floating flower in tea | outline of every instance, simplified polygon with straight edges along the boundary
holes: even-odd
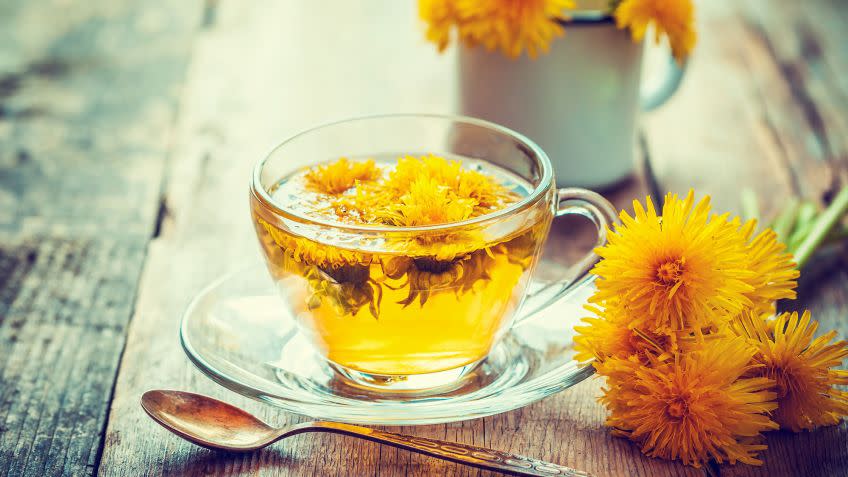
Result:
[[[395,204],[384,206],[381,219],[385,223],[396,226],[415,226],[461,222],[471,217],[474,211],[475,201],[469,198],[459,197],[451,190],[449,186],[434,179],[425,176],[412,181],[408,185],[408,191],[399,197],[399,202]]]
[[[322,193],[332,195],[341,194],[363,181],[372,181],[380,175],[380,171],[373,160],[361,161],[351,161],[346,158],[341,158],[335,162],[310,169],[305,176],[309,186]]]

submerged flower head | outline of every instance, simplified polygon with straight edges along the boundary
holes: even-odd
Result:
[[[592,270],[601,278],[595,282],[598,289],[591,300],[596,303],[622,307],[630,319],[629,326],[656,333],[671,333],[681,331],[699,332],[702,328],[726,321],[752,304],[746,294],[754,290],[747,281],[754,273],[746,269],[745,246],[734,229],[728,228],[726,216],[710,216],[709,197],[695,204],[692,191],[682,200],[672,193],[666,196],[661,215],[658,215],[649,197],[645,207],[634,200],[635,217],[621,212],[621,223],[609,236],[609,243],[596,251],[604,259]]]
[[[764,377],[741,377],[750,369],[749,360],[755,351],[740,338],[711,341],[700,351],[677,354],[666,361],[655,360],[649,365],[641,364],[637,358],[623,359],[612,358],[596,365],[601,373],[607,376],[607,389],[601,400],[611,412],[606,424],[615,428],[617,432],[640,444],[643,452],[650,456],[668,459],[680,459],[684,464],[698,466],[711,459],[721,462],[760,464],[755,454],[766,447],[755,442],[762,432],[779,427],[765,414],[775,408],[774,393],[768,390],[774,382]]]
[[[797,312],[780,314],[772,323],[755,314],[746,314],[733,323],[733,329],[740,335],[748,339],[757,349],[752,362],[760,365],[749,374],[756,376],[765,376],[775,381],[779,407],[774,413],[774,419],[784,428],[798,431],[838,423],[844,415],[848,415],[848,392],[835,387],[841,385],[848,385],[848,371],[836,369],[848,354],[848,345],[845,341],[831,342],[836,336],[835,330],[814,339],[817,324],[806,311],[799,317]]]
[[[303,237],[299,237],[283,231],[259,217],[256,217],[256,221],[268,234],[281,251],[296,262],[318,267],[327,270],[336,270],[350,266],[369,265],[374,258],[370,254],[326,245]]]
[[[695,30],[694,7],[691,0],[622,0],[613,13],[619,28],[629,28],[635,41],[641,41],[644,37],[649,26],[653,25],[658,42],[663,34],[667,35],[674,55],[677,60],[682,62],[692,51],[697,39],[697,34]]]

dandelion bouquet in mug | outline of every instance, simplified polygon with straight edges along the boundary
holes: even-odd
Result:
[[[659,212],[648,197],[645,205],[634,201],[635,216],[622,212],[620,225],[610,232],[609,243],[596,251],[603,259],[595,268],[597,290],[587,307],[592,313],[577,330],[578,360],[590,362],[606,380],[601,401],[609,411],[607,423],[618,434],[637,442],[646,455],[677,460],[697,467],[708,461],[761,464],[758,453],[765,449],[761,433],[780,428],[795,432],[838,423],[848,412],[848,393],[839,387],[848,384],[848,371],[837,369],[848,354],[846,341],[834,342],[835,330],[816,337],[817,324],[808,312],[775,314],[775,302],[781,299],[794,299],[798,269],[771,228],[756,234],[756,222],[711,213],[709,197],[696,203],[692,191],[683,199],[670,193]],[[848,204],[848,188],[834,204]],[[826,212],[822,223],[832,222]]]

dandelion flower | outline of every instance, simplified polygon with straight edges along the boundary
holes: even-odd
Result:
[[[447,186],[442,185],[430,178],[423,177],[410,184],[408,192],[400,197],[400,202],[395,209],[387,214],[387,220],[391,225],[406,226],[415,226],[441,224],[463,221],[472,216],[475,203],[470,199],[457,197]]]
[[[837,385],[848,385],[848,371],[836,369],[848,354],[848,345],[845,341],[831,342],[837,334],[835,330],[814,339],[817,323],[811,320],[810,313],[806,311],[799,317],[797,312],[780,314],[772,323],[754,314],[746,314],[733,324],[733,329],[756,346],[757,350],[752,361],[760,366],[752,370],[751,375],[768,377],[776,382],[778,407],[773,416],[781,427],[796,432],[822,426],[837,424],[843,416],[848,415],[848,392],[838,389]]]
[[[579,362],[586,362],[593,359],[603,361],[609,358],[625,359],[635,355],[644,364],[648,363],[648,353],[660,358],[669,348],[668,337],[654,334],[636,329],[629,328],[627,316],[621,313],[619,306],[604,310],[588,305],[587,309],[594,313],[595,317],[584,318],[582,322],[586,325],[574,327],[578,334],[574,339],[576,352],[575,359]]]
[[[419,0],[418,6],[419,16],[427,24],[426,39],[436,44],[440,52],[444,51],[447,47],[450,41],[451,31],[457,20],[455,11],[452,0]]]
[[[346,158],[342,158],[329,164],[310,169],[305,175],[308,185],[315,190],[321,193],[332,195],[340,194],[352,188],[360,181],[370,181],[378,178],[381,172],[373,160],[361,161],[351,161]]]
[[[745,295],[751,300],[753,309],[759,312],[773,312],[775,302],[780,299],[793,299],[797,296],[795,290],[800,273],[796,268],[792,254],[785,252],[785,245],[778,241],[777,233],[768,228],[751,239],[757,221],[751,220],[742,226],[739,230],[739,234],[746,243],[747,269],[754,273],[745,280],[754,289]]]
[[[642,41],[650,24],[655,28],[656,41],[658,42],[663,34],[667,35],[675,58],[681,62],[692,52],[697,39],[697,34],[695,30],[694,7],[691,0],[623,0],[614,11],[616,21],[618,28],[630,28],[634,41]]]
[[[333,198],[331,206],[336,218],[342,222],[358,224],[371,224],[380,223],[378,216],[380,210],[388,204],[395,202],[396,198],[390,196],[380,187],[379,182],[358,182],[354,189]]]
[[[560,21],[565,19],[564,10],[575,6],[573,0],[457,0],[455,7],[460,21],[458,25],[460,37],[471,45],[481,44],[490,50],[498,49],[510,57],[517,58],[525,49],[532,59],[540,53],[547,51],[552,40],[563,35],[564,31]]]
[[[490,212],[501,209],[514,202],[518,199],[517,195],[509,190],[501,184],[495,181],[489,176],[474,170],[463,170],[454,185],[455,192],[458,196],[472,199],[476,202],[474,215],[483,215]]]
[[[473,204],[472,216],[479,216],[503,208],[517,200],[518,196],[492,177],[471,169],[463,168],[461,161],[449,160],[432,154],[419,157],[407,156],[399,159],[397,165],[390,173],[385,185],[390,190],[397,196],[405,195],[414,182],[424,179],[429,179],[435,186],[446,187],[453,195],[459,199]]]
[[[390,172],[385,186],[398,194],[402,194],[409,190],[412,183],[422,178],[430,179],[441,185],[450,186],[456,184],[463,170],[460,161],[450,160],[430,154],[418,157],[414,156],[407,156],[399,158],[394,168]]]
[[[637,442],[647,456],[681,460],[685,464],[697,467],[712,458],[718,462],[762,464],[755,454],[766,447],[756,442],[762,432],[779,427],[765,414],[775,409],[775,393],[769,390],[775,382],[765,377],[742,377],[750,368],[749,361],[755,352],[742,338],[712,341],[700,351],[678,354],[672,359],[664,361],[655,360],[647,367],[634,358],[622,359],[612,358],[596,365],[600,374],[607,376],[607,387],[601,400],[611,412],[606,424],[615,428],[616,433]]]
[[[601,278],[596,281],[597,290],[590,301],[601,305],[619,303],[631,319],[629,326],[659,334],[670,334],[681,331],[699,332],[719,320],[727,321],[752,304],[746,294],[754,290],[746,281],[754,274],[746,268],[745,247],[735,232],[728,228],[725,215],[709,217],[710,207],[709,196],[694,205],[693,191],[682,201],[674,193],[666,196],[660,217],[649,197],[645,207],[634,200],[635,216],[621,212],[622,224],[609,234],[609,243],[596,251],[603,259],[592,271]]]
[[[438,224],[455,222],[482,215],[501,209],[518,200],[518,195],[492,177],[472,169],[463,168],[461,162],[430,154],[420,157],[408,156],[400,158],[387,174],[372,161],[354,162],[344,158],[329,164],[310,169],[305,176],[309,188],[327,196],[322,199],[335,214],[336,218],[345,223],[405,226]]]

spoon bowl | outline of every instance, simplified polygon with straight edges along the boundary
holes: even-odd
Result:
[[[203,396],[187,392],[155,390],[144,393],[141,399],[141,405],[150,417],[166,428],[186,439],[197,444],[208,448],[235,451],[251,451],[268,445],[278,438],[279,431],[245,411],[229,404]]]

